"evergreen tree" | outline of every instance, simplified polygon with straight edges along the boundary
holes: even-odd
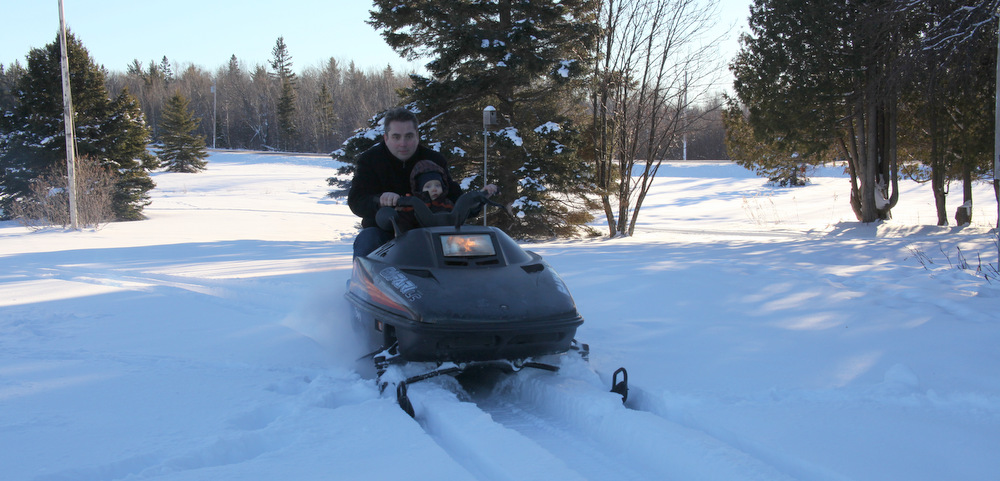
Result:
[[[742,49],[731,66],[735,78],[734,89],[741,103],[749,109],[748,120],[758,141],[765,143],[777,142],[808,149],[806,154],[834,148],[847,161],[851,178],[850,203],[859,221],[870,222],[890,218],[892,208],[898,200],[897,125],[899,101],[906,56],[920,36],[910,8],[893,0],[866,0],[803,2],[799,0],[755,0],[749,20],[750,32],[742,37]]]
[[[332,143],[331,139],[336,132],[335,127],[338,120],[333,98],[325,82],[323,83],[317,98],[318,110],[318,148],[322,151],[329,151]]]
[[[939,225],[947,225],[949,214],[945,203],[951,181],[957,180],[963,184],[963,202],[972,204],[972,179],[988,175],[992,168],[994,127],[993,123],[994,83],[985,80],[995,76],[997,22],[994,14],[1000,4],[997,0],[929,0],[915,6],[926,29],[913,56],[914,63],[907,76],[911,81],[901,109],[901,148],[905,154],[921,163],[920,168],[912,164],[903,170],[918,180],[930,180],[934,195]],[[965,213],[971,221],[972,209]]]
[[[155,186],[147,172],[159,168],[159,160],[147,150],[146,145],[150,137],[149,131],[142,122],[143,116],[138,100],[126,89],[111,102],[112,115],[108,117],[102,127],[107,136],[104,145],[109,158],[122,159],[116,162],[119,174],[115,182],[112,203],[112,207],[116,220],[139,220],[143,218],[141,210],[150,203],[149,193]]]
[[[189,109],[188,100],[177,91],[168,101],[164,109],[161,131],[162,145],[158,151],[159,156],[168,171],[173,172],[194,173],[205,169],[207,154],[204,138],[193,134],[201,119],[195,118]]]
[[[291,150],[298,131],[295,121],[296,107],[296,91],[295,87],[296,75],[291,69],[292,65],[292,58],[282,37],[279,37],[272,51],[273,58],[270,64],[280,85],[281,93],[278,100],[277,114],[279,137],[278,148],[282,150]]]
[[[129,91],[138,98],[142,110],[145,114],[146,123],[151,130],[153,142],[159,139],[159,121],[163,105],[167,98],[172,76],[169,71],[169,63],[165,59],[159,64],[150,61],[145,68],[137,58],[128,65],[125,77],[122,82]]]
[[[158,75],[162,77],[163,81],[168,84],[174,80],[174,74],[167,56],[163,56],[159,65],[155,67],[151,61],[149,71],[150,76]]]
[[[16,61],[7,68],[0,62],[0,115],[13,109],[16,104],[15,88],[19,79],[24,73],[24,68]]]
[[[830,154],[834,151],[814,152],[810,153],[807,148],[798,149],[796,145],[782,142],[764,142],[755,138],[743,110],[734,99],[729,98],[726,110],[721,114],[725,125],[725,142],[728,152],[728,156],[741,166],[760,176],[767,177],[770,182],[783,187],[804,185],[808,182],[807,167],[834,160]]]
[[[112,102],[105,86],[105,72],[91,60],[87,51],[72,33],[67,33],[67,46],[74,112],[76,149],[78,157],[89,157],[115,173],[117,181],[113,209],[118,220],[140,219],[142,210],[148,203],[147,193],[154,185],[147,172],[153,161],[144,150],[149,137],[144,120],[136,105],[135,99],[125,91]],[[65,172],[66,160],[62,91],[60,43],[58,39],[40,49],[33,49],[28,53],[27,68],[18,81],[16,103],[12,111],[0,120],[0,205],[7,217],[12,205],[29,198],[31,182],[54,167]]]
[[[851,180],[850,202],[859,221],[870,222],[889,218],[898,197],[899,152],[927,163],[938,212],[938,223],[948,223],[944,203],[949,178],[963,177],[971,199],[971,179],[989,149],[991,134],[983,127],[991,123],[992,87],[989,78],[995,75],[997,0],[934,0],[919,2],[868,0],[805,2],[794,0],[755,0],[749,21],[751,33],[742,37],[743,48],[731,66],[735,77],[734,88],[741,103],[747,107],[755,141],[763,143],[780,143],[814,152],[833,150],[847,162]]]
[[[231,149],[243,146],[243,142],[249,138],[248,129],[244,122],[238,122],[244,103],[243,99],[249,83],[248,75],[241,67],[236,55],[232,55],[227,65],[219,70],[216,76],[217,82],[218,108],[218,120],[219,127],[218,132],[220,147]]]
[[[494,215],[489,217],[490,222],[517,236],[569,235],[591,218],[578,201],[590,185],[588,168],[577,155],[580,136],[573,114],[578,111],[580,87],[588,69],[595,26],[593,22],[594,2],[589,0],[480,2],[468,0],[441,2],[426,0],[401,3],[389,0],[375,0],[370,22],[396,51],[410,59],[429,57],[429,77],[411,76],[415,86],[405,91],[405,103],[421,117],[422,142],[450,156],[454,177],[465,180],[469,189],[495,182],[501,189],[501,199],[513,204],[517,219]],[[501,126],[489,133],[489,179],[483,179],[483,109],[488,106],[496,107]],[[354,143],[377,142],[378,134],[356,137]],[[343,155],[354,155],[345,149]]]

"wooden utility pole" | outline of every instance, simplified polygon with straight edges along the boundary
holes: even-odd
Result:
[[[997,12],[998,24],[998,36],[997,59],[995,83],[995,139],[994,162],[994,187],[998,202],[998,222],[997,227],[1000,236],[1000,9],[999,7]]]
[[[1000,266],[1000,7],[998,7],[997,15],[998,19],[998,36],[997,59],[995,83],[995,136],[993,176],[994,178],[993,182],[996,201],[997,199],[997,224],[996,231],[998,240],[997,244],[998,254],[998,266]]]
[[[67,188],[69,200],[69,205],[71,227],[74,231],[79,229],[77,207],[75,169],[75,147],[73,111],[71,94],[66,33],[62,0],[58,0],[60,31],[61,65],[64,112],[64,120],[67,162],[67,173],[68,183]]]

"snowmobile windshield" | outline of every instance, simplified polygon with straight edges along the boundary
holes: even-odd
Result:
[[[496,255],[496,251],[491,236],[484,233],[479,233],[475,234],[451,234],[441,235],[440,240],[444,257],[465,257],[492,256]]]

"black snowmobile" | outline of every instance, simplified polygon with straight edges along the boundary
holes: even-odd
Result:
[[[396,237],[367,256],[355,258],[346,296],[354,307],[356,323],[374,351],[369,355],[375,364],[382,388],[381,376],[392,363],[431,362],[447,366],[397,382],[397,400],[412,417],[413,411],[406,396],[407,384],[443,374],[457,374],[472,366],[487,363],[503,364],[514,370],[529,367],[556,371],[556,366],[535,361],[537,357],[576,351],[586,358],[589,348],[576,342],[574,336],[583,319],[562,279],[538,254],[524,250],[499,228],[464,224],[466,220],[487,205],[501,206],[489,200],[485,193],[476,191],[461,195],[451,212],[432,213],[424,203],[413,197],[401,197],[398,205],[412,207],[419,227],[406,231],[400,229],[395,208],[384,207],[379,211],[377,220],[381,228],[395,230]],[[627,390],[626,374],[622,368],[623,381],[619,382],[615,373],[612,390],[625,397]]]

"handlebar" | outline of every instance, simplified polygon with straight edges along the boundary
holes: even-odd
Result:
[[[400,197],[397,203],[397,207],[412,207],[418,224],[422,227],[447,226],[454,225],[457,230],[468,218],[478,213],[482,206],[487,205],[497,206],[507,211],[507,207],[489,199],[489,195],[481,191],[470,191],[460,196],[457,200],[453,209],[449,212],[432,212],[421,199],[411,196]],[[386,230],[390,230],[390,226],[397,236],[401,233],[396,221],[397,214],[395,208],[389,207],[383,207],[378,211],[377,220],[380,227]]]
[[[487,195],[481,191],[469,191],[458,198],[451,212],[432,212],[423,201],[415,197],[402,197],[397,202],[398,206],[411,206],[419,224],[424,227],[455,225],[457,229],[473,214],[478,213],[478,209],[490,202]]]

